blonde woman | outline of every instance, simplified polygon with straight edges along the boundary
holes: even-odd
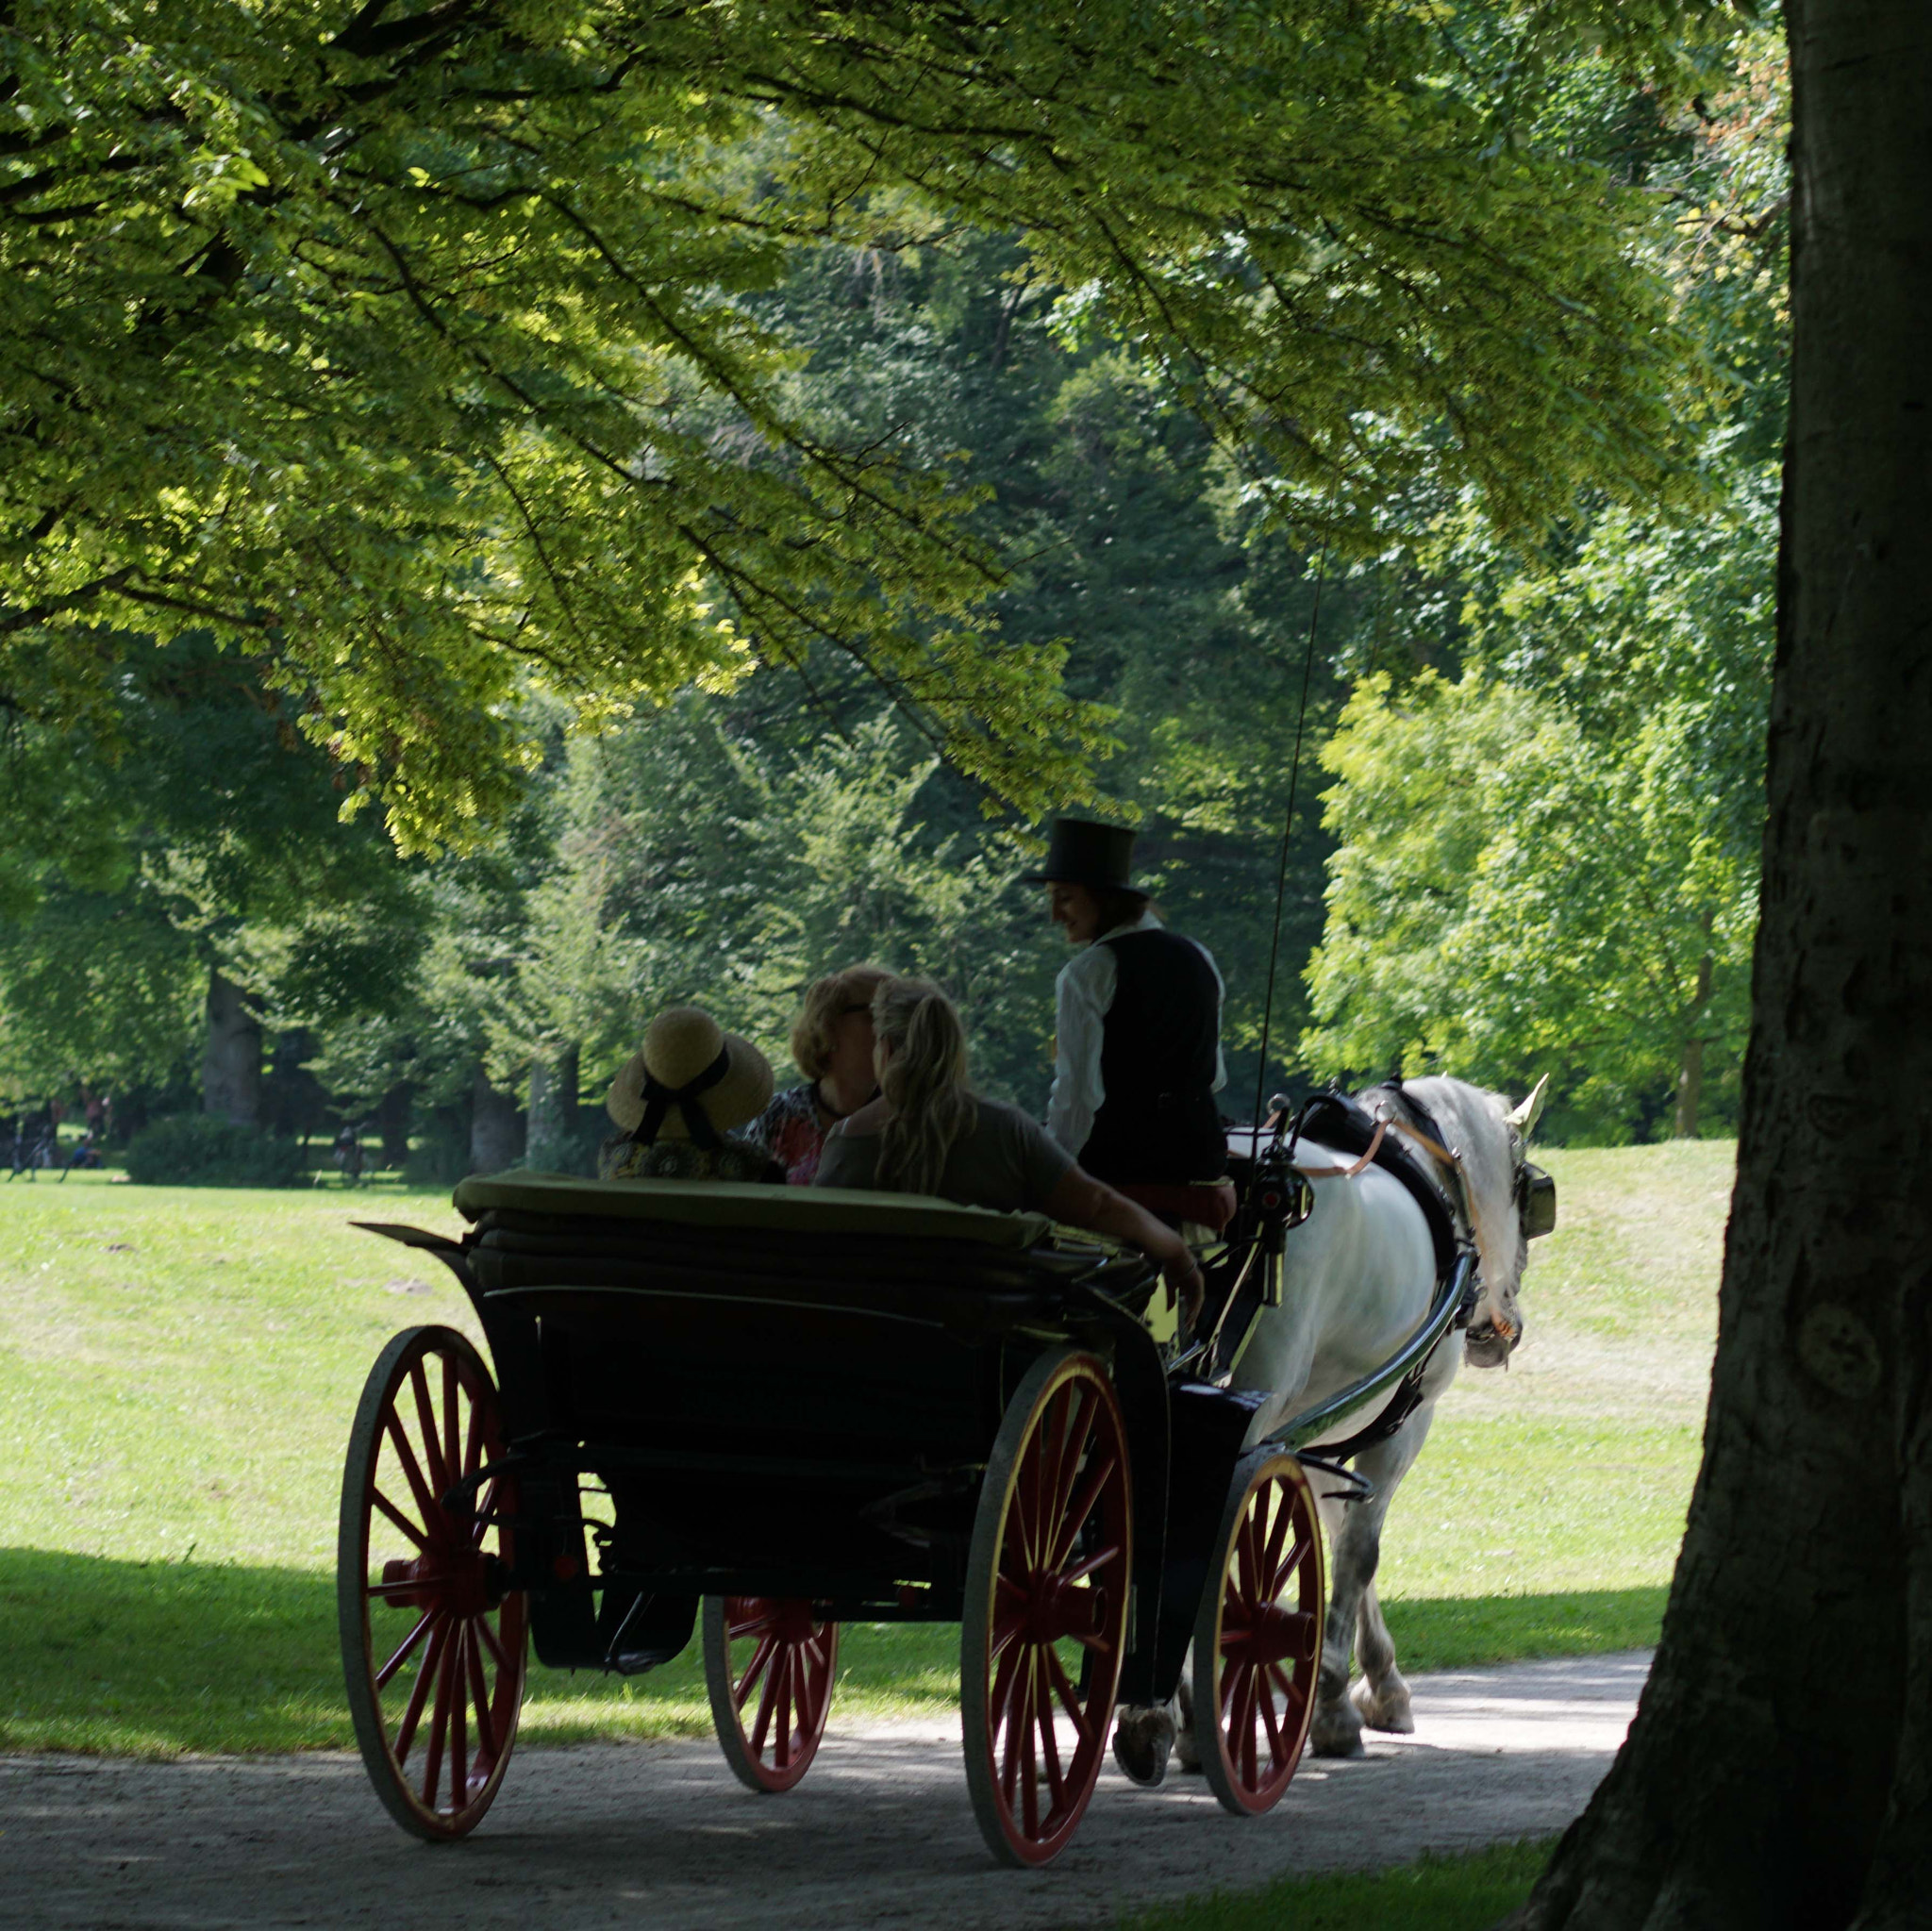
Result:
[[[1152,1214],[1090,1175],[1041,1125],[1016,1107],[974,1094],[968,1081],[966,1037],[958,1012],[940,987],[922,979],[890,978],[878,988],[871,1009],[880,1093],[835,1128],[825,1140],[814,1185],[924,1193],[1000,1210],[1042,1212],[1060,1223],[1125,1240],[1154,1257],[1190,1323],[1198,1310],[1203,1288],[1198,1264],[1181,1237]]]
[[[817,1171],[825,1136],[837,1124],[859,1108],[875,1091],[872,1001],[878,988],[891,976],[884,968],[861,964],[821,977],[808,988],[791,1037],[792,1058],[808,1082],[776,1095],[751,1130],[771,1151],[792,1185],[810,1185]]]

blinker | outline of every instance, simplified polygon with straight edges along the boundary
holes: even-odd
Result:
[[[1557,1224],[1557,1187],[1552,1175],[1533,1164],[1524,1162],[1515,1186],[1523,1232],[1525,1239],[1534,1239],[1551,1233]]]

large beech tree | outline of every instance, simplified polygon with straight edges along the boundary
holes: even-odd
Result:
[[[59,721],[106,712],[119,633],[203,625],[248,649],[406,845],[435,842],[503,804],[518,749],[516,697],[537,678],[601,720],[692,682],[842,651],[991,792],[1036,807],[1077,789],[1098,720],[1060,693],[1052,639],[997,636],[983,615],[1001,563],[969,534],[957,466],[908,424],[855,441],[813,405],[808,354],[757,308],[797,244],[940,245],[960,221],[1019,234],[1070,327],[1109,327],[1164,363],[1273,500],[1309,528],[1368,536],[1389,493],[1425,475],[1519,524],[1557,510],[1583,483],[1642,499],[1671,487],[1672,378],[1662,293],[1625,245],[1641,205],[1538,119],[1540,89],[1591,0],[1511,9],[1397,0],[0,0],[0,706]],[[1669,9],[1629,0],[1607,15],[1621,33]]]
[[[1932,11],[1920,0],[1787,0],[1794,103],[1793,384],[1785,488],[1763,891],[1740,1148],[1706,1450],[1657,1659],[1625,1749],[1514,1924],[1522,1931],[1883,1931],[1932,1923],[1932,638],[1924,574],[1932,511]]]

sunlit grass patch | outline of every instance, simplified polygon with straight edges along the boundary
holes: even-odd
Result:
[[[341,1456],[364,1374],[396,1328],[433,1320],[476,1334],[466,1300],[432,1260],[352,1228],[356,1217],[457,1228],[444,1195],[142,1189],[79,1174],[0,1193],[0,1449],[11,1477],[0,1573],[0,1745],[155,1754],[349,1746],[337,1657],[332,1568]],[[1562,1226],[1538,1246],[1524,1295],[1531,1335],[1509,1375],[1462,1373],[1392,1511],[1379,1587],[1407,1670],[1626,1647],[1653,1640],[1696,1464],[1730,1147],[1703,1144],[1546,1156],[1562,1190]],[[524,1734],[533,1742],[687,1736],[709,1730],[696,1643],[673,1664],[634,1680],[532,1669]],[[956,1707],[958,1631],[948,1625],[889,1625],[843,1631],[834,1721],[858,1715],[938,1715]]]

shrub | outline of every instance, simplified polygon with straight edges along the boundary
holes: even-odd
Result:
[[[307,1187],[312,1184],[306,1149],[296,1140],[275,1138],[258,1130],[208,1115],[187,1115],[158,1121],[130,1140],[125,1161],[129,1180],[142,1184],[241,1187]]]

